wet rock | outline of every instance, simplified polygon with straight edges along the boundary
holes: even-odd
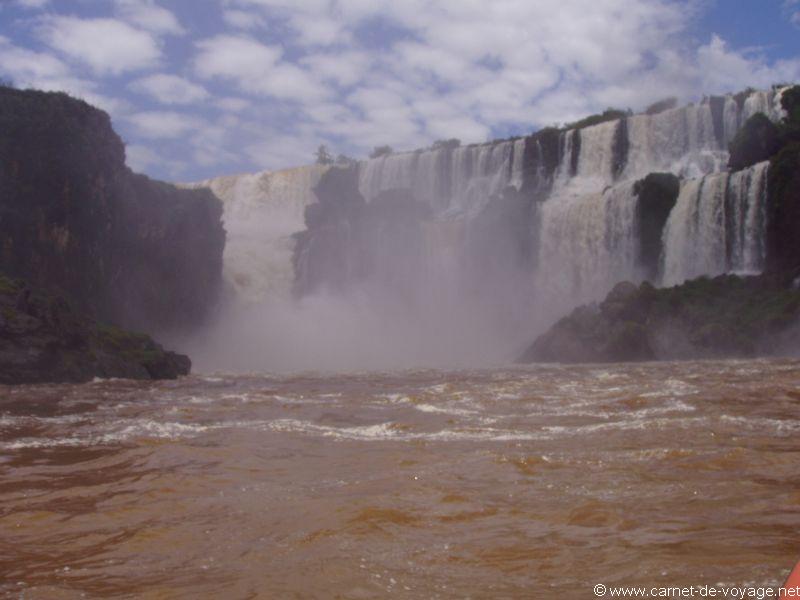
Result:
[[[53,382],[85,382],[95,377],[147,379],[171,379],[190,373],[191,363],[188,357],[165,350],[148,336],[101,324],[74,310],[64,298],[0,275],[0,384],[11,384]]]
[[[712,279],[700,278],[672,288],[658,289],[646,282],[638,286],[628,282],[618,283],[602,303],[580,307],[562,319],[536,340],[520,358],[520,362],[604,362],[733,357],[746,357],[777,352],[787,347],[786,338],[800,327],[800,293],[779,277],[767,275],[756,277],[740,277],[729,275]]]

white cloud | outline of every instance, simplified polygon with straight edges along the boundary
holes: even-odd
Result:
[[[159,34],[170,34],[181,35],[186,32],[173,13],[166,9],[156,4],[154,0],[116,0],[117,9],[119,16],[128,22],[146,30]]]
[[[0,36],[0,73],[10,78],[18,88],[34,88],[46,91],[62,91],[88,102],[112,114],[121,114],[128,108],[125,101],[99,93],[95,82],[74,76],[68,66],[57,58],[46,53],[33,51],[13,45],[7,38]]]
[[[29,9],[39,9],[44,7],[49,4],[49,0],[16,0],[16,4],[21,7]]]
[[[247,30],[258,28],[264,25],[265,21],[261,15],[251,12],[241,10],[229,9],[223,9],[223,21],[232,27]]]
[[[72,59],[88,65],[97,75],[117,74],[151,67],[157,63],[161,55],[160,49],[155,39],[148,33],[134,28],[119,20],[103,18],[87,19],[65,16],[49,16],[41,19],[37,32],[40,38],[51,47]]]
[[[227,112],[240,112],[245,110],[251,106],[250,102],[241,98],[231,97],[224,97],[216,100],[214,104],[221,110]]]
[[[736,52],[730,49],[719,36],[714,35],[708,44],[701,46],[697,52],[696,72],[703,89],[708,92],[717,92],[736,91],[748,85],[765,88],[775,83],[800,80],[800,58],[789,60],[779,61],[772,65],[768,64],[765,58],[757,54]]]
[[[282,51],[279,47],[265,45],[250,37],[227,35],[220,35],[197,43],[199,52],[195,60],[195,69],[198,75],[205,78],[217,77],[235,82],[241,90],[249,93],[273,97],[278,99],[311,102],[323,98],[326,94],[325,88],[309,72],[298,66],[289,62],[281,62]]]
[[[149,95],[163,104],[190,104],[205,100],[209,97],[209,93],[203,87],[183,78],[174,75],[162,74],[155,74],[138,79],[130,84],[131,89]]]
[[[282,50],[278,47],[265,45],[250,37],[229,35],[220,35],[200,41],[196,44],[199,52],[195,59],[195,70],[201,77],[210,78],[217,77],[236,80],[244,84],[250,79],[256,79],[269,73],[270,69],[276,64],[282,54]]]
[[[169,111],[148,111],[132,114],[127,117],[127,121],[131,123],[142,137],[153,139],[161,139],[178,138],[201,126],[201,122],[197,118],[180,113]]]
[[[785,0],[783,5],[784,11],[790,23],[797,27],[800,27],[800,0]]]
[[[126,163],[133,171],[140,172],[146,171],[148,167],[159,164],[162,159],[157,153],[150,148],[146,146],[138,144],[130,144],[126,146]]]

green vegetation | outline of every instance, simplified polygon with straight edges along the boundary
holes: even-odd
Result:
[[[76,311],[61,295],[28,286],[25,282],[0,275],[0,383],[8,384],[63,381],[80,382],[97,377],[118,377],[142,379],[157,378],[173,378],[189,372],[191,364],[188,358],[165,350],[145,334],[130,332],[113,326],[97,323]]]
[[[374,148],[372,152],[370,153],[369,158],[372,159],[378,158],[384,156],[392,155],[394,151],[391,146],[387,145],[382,145],[384,146],[379,146]]]
[[[328,149],[326,145],[321,144],[318,148],[315,154],[316,160],[316,164],[321,165],[332,165],[334,162],[334,160]]]
[[[622,119],[632,115],[633,114],[630,109],[624,110],[612,108],[607,108],[603,113],[592,115],[572,123],[567,124],[562,128],[567,130],[572,129],[581,129],[609,121]]]
[[[442,140],[436,140],[431,147],[432,150],[449,149],[453,149],[457,148],[461,145],[461,141],[455,137],[450,139]]]
[[[649,115],[653,115],[673,109],[677,106],[679,100],[675,97],[670,97],[658,101],[652,104],[645,109],[645,114]]]

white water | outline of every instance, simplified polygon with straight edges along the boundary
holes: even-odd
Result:
[[[763,162],[743,171],[732,174],[720,173],[684,182],[677,204],[671,213],[664,230],[663,239],[665,250],[663,284],[672,286],[702,275],[712,276],[727,272],[754,274],[762,271],[765,252],[764,245],[764,203],[768,162]]]
[[[208,187],[223,201],[223,221],[227,236],[223,259],[223,278],[239,298],[249,302],[261,301],[265,298],[289,298],[294,278],[292,255],[294,248],[293,234],[305,229],[304,212],[306,206],[316,201],[313,188],[327,168],[314,165],[281,171],[221,177],[193,184],[194,187]]]
[[[566,299],[572,304],[581,304],[605,295],[614,283],[624,280],[640,281],[642,277],[638,260],[638,238],[633,224],[637,201],[631,182],[608,188],[603,192],[559,196],[558,201],[547,201],[542,205],[540,258],[536,276],[536,289],[544,296],[539,298],[547,305],[557,306]]]

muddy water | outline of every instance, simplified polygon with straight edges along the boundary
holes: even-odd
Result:
[[[800,362],[778,360],[585,367],[536,367],[489,371],[365,373],[314,376],[193,377],[170,383],[99,382],[81,385],[0,388],[0,589],[10,597],[37,598],[110,597],[165,598],[592,598],[592,585],[777,584],[800,554]]]

